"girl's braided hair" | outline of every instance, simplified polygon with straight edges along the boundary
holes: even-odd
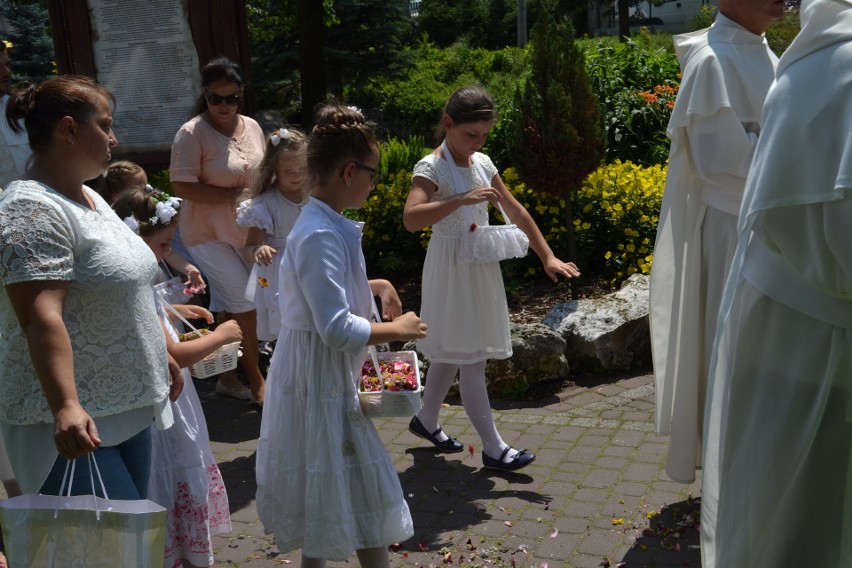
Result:
[[[139,165],[131,161],[120,160],[110,164],[104,176],[100,178],[97,190],[100,194],[108,203],[112,203],[120,193],[131,186],[135,178],[145,174],[144,169]]]
[[[308,145],[307,156],[308,172],[312,179],[322,182],[339,170],[340,166],[350,161],[367,161],[378,146],[376,136],[359,109],[334,101],[323,104],[317,111],[314,126]]]

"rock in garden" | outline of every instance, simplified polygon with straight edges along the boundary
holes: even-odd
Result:
[[[512,341],[513,356],[504,360],[489,360],[486,369],[486,376],[489,391],[496,396],[511,398],[523,397],[530,385],[549,379],[566,376],[568,372],[568,365],[565,354],[567,345],[561,335],[543,324],[522,324],[510,323]],[[425,380],[425,371],[428,367],[428,360],[423,354],[418,353],[421,368]],[[416,350],[416,342],[407,342],[404,349]],[[457,385],[450,390],[451,394],[457,394]]]
[[[565,377],[568,373],[568,363],[565,355],[566,343],[562,336],[543,324],[519,324],[511,323],[510,327],[512,342],[513,356],[503,360],[489,360],[486,369],[489,391],[498,395],[513,397],[523,396],[529,385],[545,380],[557,377]]]
[[[567,359],[573,370],[579,370],[615,372],[651,368],[651,353],[648,317],[648,300],[649,276],[634,273],[619,290],[602,298],[573,301],[555,306],[542,322],[565,339]]]

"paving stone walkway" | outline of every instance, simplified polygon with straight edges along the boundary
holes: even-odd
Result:
[[[473,566],[554,568],[641,567],[699,567],[698,532],[700,479],[689,486],[670,481],[663,469],[668,440],[653,435],[654,377],[646,375],[589,388],[575,387],[540,401],[520,403],[495,403],[495,417],[503,438],[513,446],[527,448],[537,453],[537,460],[519,473],[509,474],[482,469],[479,439],[459,402],[448,404],[441,413],[443,429],[474,447],[474,454],[437,455],[427,443],[407,432],[407,418],[381,419],[375,423],[396,465],[413,517],[416,535],[392,548],[392,567],[460,565]],[[230,495],[233,532],[215,539],[216,566],[249,567],[299,566],[299,551],[280,554],[271,536],[265,534],[256,514],[254,464],[260,421],[259,411],[241,402],[215,396],[212,381],[197,381],[215,452]],[[331,568],[359,566],[354,556],[347,563],[328,563]]]

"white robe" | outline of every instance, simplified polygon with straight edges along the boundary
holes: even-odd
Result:
[[[802,31],[779,61],[778,78],[766,100],[763,131],[745,193],[739,225],[739,243],[721,306],[715,355],[710,369],[702,492],[702,564],[705,568],[767,566],[852,566],[852,248],[849,233],[852,210],[852,0],[805,0],[801,7]]]
[[[700,465],[700,447],[707,374],[721,294],[736,244],[736,219],[759,130],[763,101],[773,79],[777,60],[762,35],[755,35],[720,13],[711,28],[674,38],[684,75],[667,132],[672,141],[667,181],[660,216],[651,274],[650,315],[657,398],[656,434],[662,436],[671,434],[666,472],[674,480],[688,484],[695,480],[695,468]]]

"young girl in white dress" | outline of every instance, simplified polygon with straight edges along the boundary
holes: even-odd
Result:
[[[231,531],[228,499],[225,486],[210,446],[209,435],[197,392],[186,367],[199,361],[223,345],[243,340],[237,321],[230,320],[218,325],[213,332],[191,341],[179,342],[178,331],[172,324],[172,312],[159,306],[167,340],[167,349],[181,367],[184,375],[184,388],[177,400],[171,404],[175,420],[172,428],[152,432],[152,459],[148,497],[168,510],[164,567],[180,568],[186,560],[192,568],[213,566],[212,536]],[[124,191],[113,205],[115,211],[149,246],[159,262],[168,254],[178,220],[180,201],[144,185]],[[176,305],[172,308],[187,319],[204,319],[210,324],[214,323],[212,314],[203,307],[192,305]]]
[[[375,136],[359,110],[331,102],[319,109],[308,146],[307,161],[312,196],[292,230],[281,263],[282,326],[269,373],[257,455],[257,505],[259,517],[283,554],[301,547],[303,568],[324,567],[327,560],[346,561],[355,550],[362,567],[389,567],[387,546],[413,536],[412,521],[394,464],[370,420],[362,413],[356,388],[369,344],[426,337],[426,327],[413,312],[402,314],[400,300],[393,286],[385,280],[368,280],[361,245],[362,225],[342,216],[343,209],[358,209],[365,203],[378,178],[379,152]],[[373,295],[381,297],[383,322],[370,322]]]
[[[246,286],[246,298],[254,301],[257,313],[257,336],[259,341],[272,341],[277,339],[280,328],[280,320],[278,274],[278,262],[285,247],[287,237],[306,202],[305,163],[306,139],[302,133],[292,129],[280,128],[267,137],[265,155],[260,167],[260,172],[250,188],[246,200],[239,205],[237,212],[237,224],[249,229],[243,254],[246,261],[255,264]]]
[[[432,442],[440,452],[449,453],[462,452],[464,445],[445,434],[439,426],[440,408],[458,371],[461,398],[467,414],[482,439],[483,467],[511,471],[528,466],[536,457],[532,452],[511,448],[498,434],[491,411],[486,384],[485,371],[487,359],[505,359],[512,355],[507,302],[499,263],[464,264],[457,260],[462,233],[470,229],[462,207],[469,207],[476,226],[488,226],[488,203],[501,204],[509,217],[529,238],[530,246],[540,258],[549,277],[555,281],[559,275],[568,278],[580,275],[577,267],[556,258],[528,212],[509,192],[489,157],[479,152],[496,120],[496,109],[485,89],[476,86],[459,89],[447,101],[440,124],[445,143],[415,165],[411,189],[404,208],[403,223],[412,232],[433,226],[423,269],[421,317],[430,327],[429,337],[418,342],[418,347],[429,359],[422,409],[410,420],[409,431]],[[460,173],[464,187],[456,187],[449,159]]]

